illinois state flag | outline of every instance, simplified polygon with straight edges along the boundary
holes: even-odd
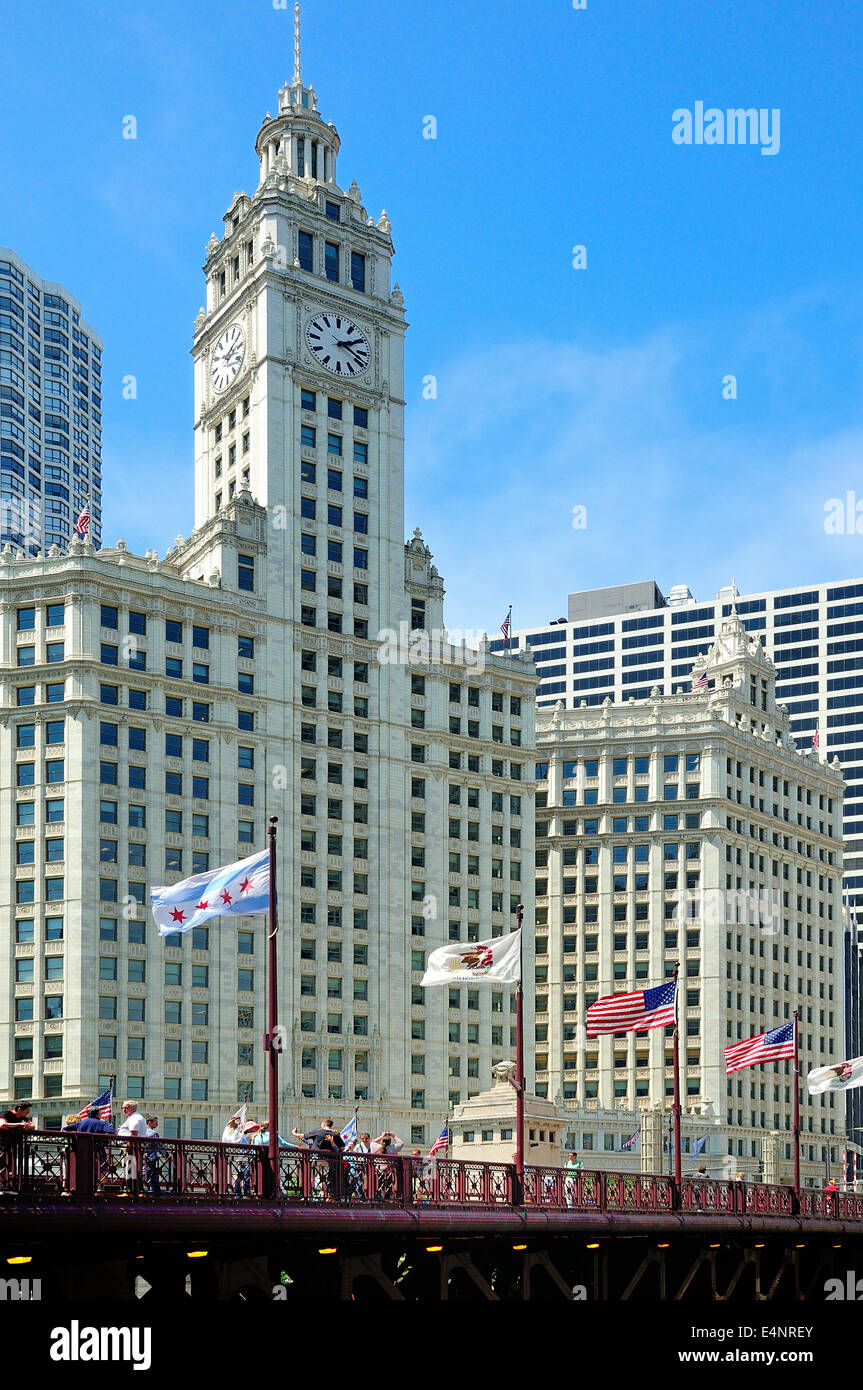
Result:
[[[856,1089],[863,1086],[863,1057],[857,1057],[840,1063],[820,1067],[809,1072],[807,1079],[807,1088],[810,1095],[818,1094],[827,1091]]]
[[[244,915],[268,912],[269,906],[269,852],[265,850],[237,863],[191,877],[170,886],[151,889],[151,907],[160,935],[183,933],[217,915]]]
[[[422,986],[437,984],[465,982],[470,983],[483,978],[501,981],[517,982],[520,978],[520,931],[481,942],[467,944],[451,943],[430,953],[425,974],[421,982]]]

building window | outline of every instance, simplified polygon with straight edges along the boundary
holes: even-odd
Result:
[[[237,560],[238,566],[238,588],[242,590],[250,592],[254,590],[254,558],[248,555],[238,554]]]

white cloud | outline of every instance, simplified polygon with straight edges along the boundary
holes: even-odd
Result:
[[[820,298],[817,294],[753,315],[726,346],[728,359],[746,361],[748,404],[722,401],[715,345],[684,330],[666,330],[637,344],[605,350],[536,339],[463,355],[440,373],[438,400],[411,406],[407,424],[407,529],[420,524],[447,585],[446,619],[451,625],[496,628],[512,601],[514,626],[542,623],[565,612],[568,591],[655,577],[662,588],[684,581],[703,599],[734,575],[741,587],[753,590],[852,574],[863,569],[863,539],[825,536],[823,502],[855,485],[863,498],[860,415],[813,434],[805,400],[796,400],[802,444],[794,443],[794,410],[774,420],[766,403],[758,414],[758,391],[772,397],[777,385],[799,399],[795,373],[813,351],[807,336],[788,324]],[[587,506],[587,530],[572,529],[573,505]],[[705,373],[713,396],[704,396]]]

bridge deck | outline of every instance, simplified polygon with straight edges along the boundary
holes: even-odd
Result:
[[[281,1149],[276,1183],[264,1148],[207,1141],[121,1139],[101,1136],[33,1132],[0,1143],[0,1239],[49,1238],[95,1231],[155,1236],[161,1227],[188,1234],[206,1229],[261,1234],[332,1232],[495,1233],[531,1232],[560,1235],[592,1232],[621,1235],[712,1230],[863,1234],[863,1195],[804,1190],[798,1198],[790,1187],[690,1177],[678,1188],[670,1176],[593,1172],[531,1167],[526,1170],[522,1191],[514,1165],[437,1159],[360,1155],[331,1159],[303,1150]]]

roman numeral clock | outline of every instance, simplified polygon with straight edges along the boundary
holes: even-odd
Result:
[[[318,363],[333,374],[345,377],[352,377],[362,374],[368,369],[370,361],[370,345],[367,337],[349,317],[331,312],[318,312],[307,324],[305,338],[309,350]]]
[[[221,395],[233,383],[244,361],[246,344],[243,330],[239,322],[234,322],[222,333],[213,349],[210,366],[211,381],[215,392]]]

